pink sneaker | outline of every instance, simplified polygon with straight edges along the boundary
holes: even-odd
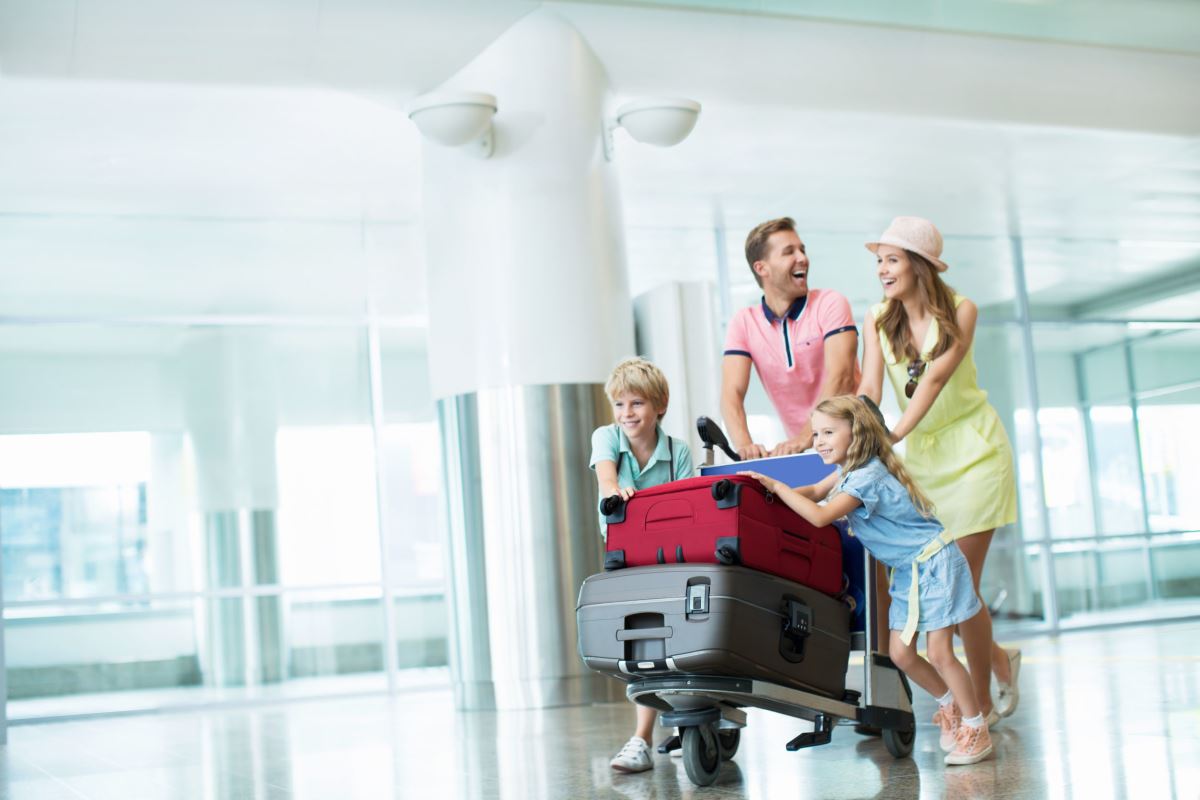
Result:
[[[932,721],[940,726],[940,737],[939,744],[943,752],[951,752],[955,747],[958,731],[961,725],[962,714],[956,702],[944,707],[940,706],[933,716]]]
[[[986,723],[978,728],[963,724],[959,726],[954,749],[945,756],[944,763],[948,765],[964,765],[977,763],[992,756],[994,751],[989,731]]]

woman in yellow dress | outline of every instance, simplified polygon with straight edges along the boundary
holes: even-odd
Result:
[[[880,401],[885,371],[893,387],[903,415],[892,431],[894,441],[907,440],[904,461],[911,475],[932,500],[947,537],[955,539],[968,560],[977,595],[984,562],[995,528],[1017,521],[1017,501],[1012,452],[1000,418],[978,385],[973,353],[973,340],[978,312],[974,303],[958,295],[939,277],[949,266],[941,260],[943,240],[933,223],[917,217],[898,217],[868,249],[875,253],[885,300],[872,307],[863,325],[863,380],[858,392]],[[1018,698],[1016,680],[1020,664],[1020,650],[1006,651],[993,641],[991,617],[985,602],[981,613],[958,626],[978,700],[991,725],[1014,712]],[[990,691],[991,672],[995,671],[999,690],[995,705]],[[877,596],[887,599],[886,583]]]

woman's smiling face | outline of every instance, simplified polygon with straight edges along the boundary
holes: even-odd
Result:
[[[914,269],[906,251],[894,246],[881,244],[876,248],[877,266],[877,273],[885,295],[889,299],[904,297],[916,288],[917,281]]]

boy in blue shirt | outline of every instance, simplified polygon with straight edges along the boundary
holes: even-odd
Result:
[[[632,358],[623,361],[614,368],[604,388],[613,408],[614,423],[600,427],[593,433],[590,466],[595,470],[601,499],[616,495],[627,501],[638,490],[693,476],[693,465],[690,450],[685,442],[669,437],[661,428],[661,420],[667,409],[669,398],[668,382],[660,369],[643,358]],[[637,731],[610,763],[619,772],[641,772],[653,767],[649,748],[657,713],[653,708],[637,705]],[[607,527],[602,513],[600,522],[602,532],[606,537]]]

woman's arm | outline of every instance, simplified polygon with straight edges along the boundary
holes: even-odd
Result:
[[[861,381],[855,394],[869,396],[877,405],[881,402],[883,379],[884,365],[879,336],[872,313],[869,309],[865,316],[863,326],[864,352],[863,356]]]
[[[796,490],[777,480],[753,471],[743,471],[738,473],[752,477],[759,481],[766,489],[774,494],[793,510],[811,524],[817,527],[823,527],[846,515],[862,502],[847,493],[840,494],[823,506],[804,496]],[[821,484],[802,488],[813,489],[821,485]]]
[[[919,424],[967,353],[972,343],[978,315],[977,308],[973,302],[963,299],[956,311],[956,318],[962,334],[962,339],[928,365],[907,407],[892,432],[893,442],[899,442]]]

